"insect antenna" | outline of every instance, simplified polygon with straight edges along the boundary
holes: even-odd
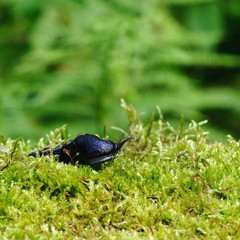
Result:
[[[128,141],[134,137],[132,136],[128,137],[128,138],[121,142],[121,140],[124,135],[125,134],[121,135],[117,143],[117,148],[120,149],[121,149],[124,144]]]

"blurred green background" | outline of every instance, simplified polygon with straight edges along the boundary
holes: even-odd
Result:
[[[146,1],[136,0],[94,0],[90,1],[80,0],[0,0],[0,135],[14,138],[22,136],[26,139],[30,138],[34,141],[67,122],[72,138],[79,132],[97,133],[102,137],[104,125],[107,125],[107,134],[120,135],[109,128],[114,125],[127,130],[127,118],[119,103],[121,98],[134,106],[139,113],[144,113],[143,120],[149,121],[152,111],[156,111],[156,104],[160,107],[166,120],[178,127],[181,114],[183,114],[187,123],[192,119],[196,121],[209,120],[207,128],[211,133],[211,139],[221,140],[228,133],[239,139],[240,133],[240,6],[240,0],[219,1],[211,0],[150,0]]]

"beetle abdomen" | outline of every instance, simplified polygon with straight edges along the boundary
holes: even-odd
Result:
[[[115,143],[114,143],[111,141],[103,140],[99,138],[96,136],[88,134],[83,135],[79,136],[74,140],[78,151],[87,157],[94,156],[102,155],[110,152],[115,149]]]

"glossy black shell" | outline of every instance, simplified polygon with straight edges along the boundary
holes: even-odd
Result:
[[[122,135],[119,139],[117,143],[111,141],[103,140],[98,137],[94,135],[88,134],[80,135],[64,144],[65,145],[53,149],[53,154],[60,157],[58,157],[60,162],[76,164],[77,163],[85,165],[91,165],[100,164],[104,162],[108,161],[114,158],[119,152],[121,148],[128,140],[133,137],[130,137],[121,142]],[[51,152],[48,151],[40,150],[38,152],[39,155],[47,155]],[[28,155],[36,157],[37,153],[33,152]]]

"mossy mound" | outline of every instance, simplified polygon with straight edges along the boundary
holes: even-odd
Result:
[[[225,239],[235,237],[240,237],[240,213],[239,209],[240,189],[240,142],[233,139],[229,136],[226,144],[216,142],[211,144],[208,139],[208,133],[204,132],[201,125],[206,122],[199,123],[191,122],[188,127],[184,129],[182,120],[179,129],[175,129],[164,121],[159,110],[159,117],[152,117],[149,124],[144,126],[133,108],[121,102],[127,113],[130,125],[129,132],[135,138],[124,147],[121,156],[110,162],[103,164],[99,171],[88,166],[76,166],[59,163],[55,160],[54,156],[37,158],[28,157],[28,153],[32,150],[29,143],[22,140],[1,139],[0,148],[0,239],[76,239],[132,239],[201,239],[205,236],[209,239]],[[51,148],[66,141],[68,137],[64,126],[49,134],[47,142]],[[37,148],[44,147],[43,140],[40,140]]]

